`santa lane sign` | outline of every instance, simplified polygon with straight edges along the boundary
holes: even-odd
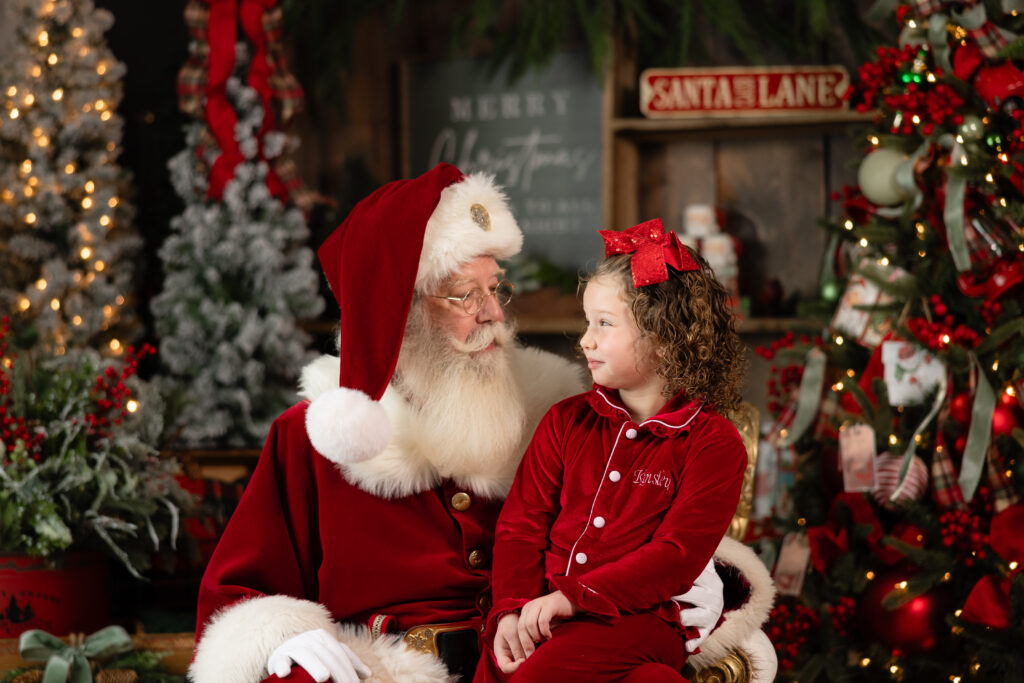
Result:
[[[649,69],[642,72],[640,80],[640,108],[645,117],[664,118],[698,116],[725,116],[839,112],[848,109],[843,96],[849,84],[849,74],[843,66],[786,66],[782,67],[728,67]]]

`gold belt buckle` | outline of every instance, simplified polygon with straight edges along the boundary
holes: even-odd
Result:
[[[450,624],[426,624],[413,627],[407,630],[404,637],[404,642],[410,647],[416,650],[426,652],[438,657],[439,653],[437,643],[437,637],[442,634],[450,632],[469,630],[476,632],[479,628],[472,622],[457,622]],[[479,629],[483,628],[482,622]]]

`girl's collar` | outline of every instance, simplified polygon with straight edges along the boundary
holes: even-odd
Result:
[[[669,437],[688,432],[694,420],[706,407],[703,402],[689,397],[681,390],[663,406],[657,414],[637,424],[660,436]],[[592,391],[587,393],[587,400],[597,413],[617,423],[632,422],[630,414],[623,404],[617,390],[594,384]]]

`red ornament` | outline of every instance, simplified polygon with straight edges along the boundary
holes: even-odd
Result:
[[[915,455],[911,460],[901,492],[895,501],[890,500],[897,487],[899,471],[902,465],[903,457],[883,452],[876,460],[876,486],[872,494],[878,504],[889,509],[893,509],[900,503],[912,500],[920,500],[928,486],[929,478],[928,469],[923,460]]]
[[[984,61],[984,57],[980,49],[976,43],[971,42],[960,47],[954,52],[952,62],[953,72],[956,77],[966,82],[970,82],[971,78]]]
[[[992,423],[993,436],[1010,436],[1014,428],[1021,427],[1020,412],[1015,405],[1008,405],[1000,401],[993,410]],[[1013,396],[1009,398],[1013,401]]]
[[[969,392],[966,392],[956,395],[950,400],[949,411],[949,416],[955,421],[960,424],[968,424],[970,420],[972,407],[971,402],[971,396]]]
[[[942,589],[935,589],[914,598],[891,611],[881,604],[885,596],[913,576],[914,570],[899,566],[879,573],[869,584],[858,600],[858,620],[863,636],[870,641],[877,641],[890,650],[897,649],[906,654],[919,654],[928,652],[935,646],[941,633],[945,631],[945,619],[949,605],[948,595]]]
[[[976,93],[995,110],[1012,98],[1019,103],[1024,92],[1024,73],[1012,61],[1008,60],[1001,65],[981,68],[977,73],[974,83]]]

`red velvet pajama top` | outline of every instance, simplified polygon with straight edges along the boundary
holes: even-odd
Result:
[[[582,611],[615,621],[619,614],[653,610],[678,625],[678,608],[670,597],[685,592],[707,564],[727,530],[739,500],[747,454],[736,428],[709,406],[677,394],[657,415],[639,424],[632,421],[615,391],[595,385],[593,390],[556,403],[543,418],[522,461],[498,521],[494,553],[492,626],[498,615],[559,588]]]

